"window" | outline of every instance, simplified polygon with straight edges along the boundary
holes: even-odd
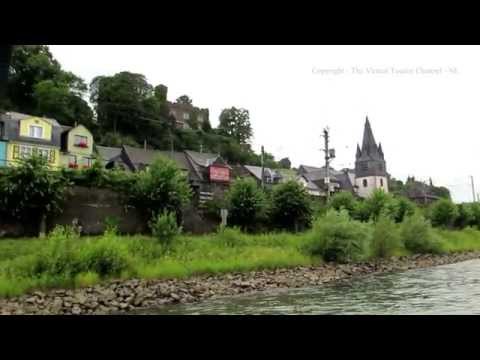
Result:
[[[29,136],[35,138],[42,138],[43,136],[43,128],[40,126],[31,125],[29,128]]]
[[[203,121],[203,116],[199,115],[197,118],[197,121],[200,123],[204,122]]]
[[[88,148],[88,137],[86,136],[79,135],[75,135],[74,140],[74,145],[78,147]]]
[[[189,120],[190,118],[190,114],[186,112],[184,112],[183,115],[183,119],[185,120]]]
[[[380,186],[383,187],[384,186],[383,181],[383,179],[380,179]]]
[[[367,187],[368,185],[368,183],[367,179],[363,179],[363,187]]]

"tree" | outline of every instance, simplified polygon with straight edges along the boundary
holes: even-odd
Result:
[[[182,207],[189,202],[191,195],[191,190],[186,177],[173,161],[162,157],[158,157],[147,170],[139,172],[136,180],[132,187],[127,193],[127,201],[143,213],[147,219],[155,218],[166,211],[175,213],[180,220]]]
[[[271,217],[275,226],[279,228],[298,231],[299,229],[311,226],[312,213],[312,209],[309,196],[304,187],[295,181],[289,181],[275,187],[272,194]]]
[[[265,217],[266,207],[265,195],[253,179],[239,179],[232,184],[227,194],[227,199],[229,207],[229,225],[238,226],[243,230],[248,231],[254,230]]]
[[[338,211],[344,209],[348,212],[350,216],[352,215],[355,209],[355,206],[356,200],[352,193],[351,192],[341,191],[343,192],[335,193],[330,202],[330,207]]]
[[[454,223],[458,215],[458,211],[457,207],[451,200],[447,199],[441,199],[432,204],[430,214],[430,218],[433,226],[451,227]]]
[[[0,209],[1,217],[16,219],[28,224],[39,224],[41,219],[47,216],[61,211],[61,206],[64,199],[64,195],[68,182],[62,175],[61,172],[51,170],[47,162],[44,158],[33,156],[21,162],[18,166],[8,167],[4,169],[0,180]]]
[[[224,109],[221,113],[220,118],[220,122],[218,127],[219,133],[223,135],[228,136],[234,139],[240,144],[246,144],[252,136],[253,132],[250,121],[249,111],[245,109],[232,107],[233,108],[228,109]]]
[[[72,73],[63,70],[58,62],[54,59],[47,46],[31,45],[15,46],[12,55],[9,80],[9,107],[13,110],[34,115],[51,117],[67,125],[72,125],[76,122],[82,123],[88,126],[92,124],[93,118],[93,112],[83,97],[87,91],[87,87],[83,80]]]
[[[176,99],[176,103],[179,104],[186,104],[191,105],[192,103],[192,99],[188,98],[190,97],[186,95],[182,95]]]
[[[286,158],[282,158],[278,163],[280,167],[286,169],[290,169],[291,167],[291,162],[287,156]]]
[[[136,142],[143,143],[145,139],[158,145],[167,143],[169,134],[172,127],[166,102],[162,100],[157,88],[157,97],[152,86],[146,80],[144,75],[127,72],[121,72],[111,76],[99,76],[93,79],[90,85],[90,98],[95,107],[98,123],[103,132],[108,131],[132,136]]]

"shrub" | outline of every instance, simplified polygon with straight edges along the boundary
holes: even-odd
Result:
[[[397,203],[391,194],[387,193],[380,189],[377,189],[365,200],[366,212],[368,212],[368,219],[375,221],[379,218],[382,213],[394,218],[397,212]]]
[[[370,217],[370,213],[369,208],[365,200],[360,200],[355,203],[354,208],[352,214],[352,218],[359,221],[366,222],[368,221]]]
[[[461,229],[471,225],[474,225],[474,219],[475,221],[474,214],[472,208],[470,204],[459,204],[457,207],[458,212],[454,222],[454,226]]]
[[[308,194],[304,187],[295,181],[289,181],[279,185],[273,190],[272,196],[271,211],[270,215],[274,225],[278,228],[298,231],[298,230],[306,227],[310,227],[312,218],[312,211],[310,199]]]
[[[372,239],[372,253],[373,257],[378,258],[384,258],[389,257],[393,255],[395,249],[401,247],[401,243],[399,231],[396,225],[389,216],[382,215],[375,224]]]
[[[78,272],[94,272],[102,277],[114,275],[118,275],[125,270],[129,269],[131,265],[126,247],[113,237],[105,236],[97,240],[86,243],[80,248],[79,259],[80,268]]]
[[[48,165],[47,161],[41,157],[34,156],[20,162],[18,166],[6,167],[0,177],[0,216],[18,219],[29,224],[39,221],[41,217],[61,211],[65,190],[69,183],[62,175],[61,172],[51,170]]]
[[[181,212],[181,208],[188,203],[191,195],[191,190],[186,177],[173,161],[159,156],[148,169],[140,172],[136,176],[134,184],[127,191],[128,202],[142,211],[147,218],[153,214],[155,215],[163,213],[165,211],[174,212],[178,216]]]
[[[114,235],[118,234],[119,219],[117,217],[111,216],[107,216],[104,221],[105,225],[105,234],[107,235],[112,234],[110,235]]]
[[[405,248],[413,253],[437,253],[441,252],[440,242],[435,237],[432,231],[431,225],[429,221],[419,214],[414,215],[406,218],[401,226],[401,238]]]
[[[351,219],[346,211],[344,210],[339,212],[333,211],[328,211],[325,217],[319,219],[315,222],[309,239],[306,245],[306,251],[312,255],[321,255],[327,261],[335,261],[340,263],[344,263],[361,260],[367,257],[367,246],[371,236],[368,225]]]
[[[158,242],[165,246],[170,246],[173,240],[181,231],[177,224],[176,218],[174,213],[170,213],[165,211],[161,214],[157,215],[153,217],[149,224],[152,231],[152,235],[158,240]]]
[[[433,226],[450,227],[453,225],[458,215],[458,211],[457,207],[451,200],[447,199],[441,199],[432,204],[430,211],[430,218]]]
[[[332,198],[329,205],[332,208],[338,211],[345,209],[351,216],[353,213],[355,208],[356,202],[356,200],[354,196],[351,192],[341,191],[343,192],[336,193]]]
[[[470,205],[470,208],[472,216],[471,225],[474,226],[480,227],[480,203],[475,202]]]
[[[228,191],[227,196],[229,208],[229,216],[228,223],[234,226],[238,226],[243,230],[254,230],[258,223],[264,220],[266,213],[266,204],[265,195],[253,179],[240,179],[235,181]]]
[[[401,196],[397,198],[397,212],[395,216],[395,220],[397,223],[401,223],[406,217],[411,216],[415,213],[416,209],[417,209],[415,204],[413,202],[406,198],[402,196]]]

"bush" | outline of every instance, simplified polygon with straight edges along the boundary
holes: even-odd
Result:
[[[265,195],[253,179],[240,179],[235,181],[228,191],[227,196],[229,208],[229,212],[228,221],[229,225],[238,226],[243,230],[247,230],[251,231],[255,229],[258,223],[262,222],[265,218],[266,212],[266,204]]]
[[[175,215],[176,214],[165,211],[163,214],[157,215],[153,217],[149,224],[152,231],[152,235],[158,240],[158,242],[165,246],[170,246],[175,237],[181,232],[181,228],[178,227]]]
[[[333,211],[328,211],[325,217],[319,219],[315,222],[305,249],[310,255],[321,255],[327,261],[335,261],[341,263],[346,263],[361,260],[367,257],[368,245],[371,235],[369,225],[351,219],[346,211],[343,210],[339,212]]]
[[[405,248],[413,253],[437,253],[441,252],[440,242],[435,237],[432,231],[431,225],[429,221],[419,214],[414,215],[406,218],[401,226],[401,238]]]
[[[20,162],[17,166],[8,167],[4,169],[0,178],[0,217],[12,218],[17,219],[29,224],[39,221],[41,217],[61,211],[66,188],[69,184],[59,171],[52,171],[44,158],[34,156]]]
[[[93,272],[102,277],[118,275],[124,271],[129,269],[131,265],[126,247],[122,244],[114,237],[105,236],[93,242],[88,242],[81,247],[79,255],[79,261],[80,267],[77,272]]]
[[[173,161],[159,156],[148,169],[140,172],[136,176],[134,184],[127,192],[128,202],[143,212],[146,218],[162,213],[165,211],[174,212],[178,217],[181,212],[182,207],[187,204],[191,196],[191,190],[185,175],[176,165]]]
[[[390,217],[393,218],[397,215],[397,202],[390,193],[386,193],[380,189],[376,189],[365,201],[366,211],[370,220],[377,221],[381,214],[385,214]]]
[[[369,208],[365,200],[360,200],[355,203],[354,208],[352,214],[352,218],[359,221],[366,222],[368,221],[370,217],[370,213]]]
[[[308,194],[304,187],[295,181],[289,181],[275,187],[272,194],[271,213],[270,213],[273,224],[277,228],[297,231],[306,227],[310,227],[312,218],[312,213],[311,202]]]
[[[472,216],[471,225],[473,226],[480,227],[480,203],[475,202],[470,205],[470,208]]]
[[[355,208],[356,202],[356,200],[354,196],[351,192],[341,191],[343,192],[336,193],[332,198],[329,205],[335,210],[339,211],[343,209],[344,209],[352,216],[353,213]]]
[[[452,227],[458,215],[458,211],[457,207],[451,200],[447,199],[440,199],[431,205],[430,214],[430,218],[433,226],[448,227]]]
[[[401,243],[399,231],[396,224],[392,220],[389,216],[381,216],[375,224],[372,239],[372,256],[376,258],[384,258],[389,257],[393,255],[395,250],[396,249],[401,247]]]
[[[417,208],[415,204],[413,202],[406,198],[402,196],[400,196],[397,200],[397,212],[395,216],[395,220],[397,223],[401,223],[406,217],[411,216],[414,214]]]
[[[454,222],[454,226],[458,228],[462,229],[468,226],[474,225],[474,219],[475,221],[473,210],[470,204],[459,204],[457,207],[458,212]]]

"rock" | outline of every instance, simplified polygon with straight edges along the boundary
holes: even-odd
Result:
[[[26,300],[27,303],[34,304],[36,303],[36,298],[32,296],[33,297],[28,297]]]
[[[81,310],[78,306],[74,306],[76,307],[73,307],[72,312],[72,314],[77,315],[81,314],[82,311]]]

